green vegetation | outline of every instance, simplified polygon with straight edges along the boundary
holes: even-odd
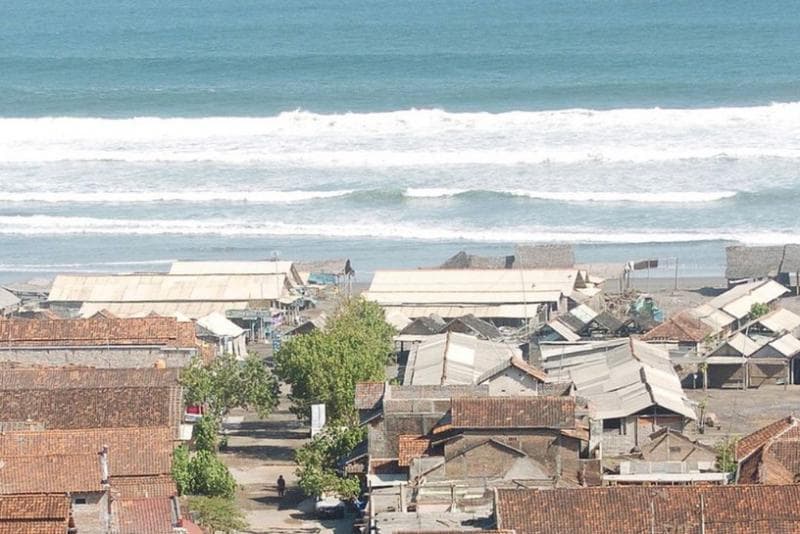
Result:
[[[196,358],[181,374],[181,382],[185,389],[184,398],[187,405],[205,405],[206,413],[218,422],[234,408],[249,408],[256,409],[261,417],[266,417],[278,403],[278,382],[258,356],[251,354],[243,361],[239,361],[232,355],[227,354],[215,358],[208,366]]]
[[[770,309],[767,304],[759,303],[753,303],[750,309],[749,316],[752,321],[769,313]]]
[[[196,450],[201,450],[213,452],[217,451],[219,443],[218,430],[218,423],[211,417],[201,417],[195,424],[193,428],[193,436],[194,446]]]
[[[347,420],[354,412],[353,401],[356,383],[363,381],[385,381],[385,366],[392,356],[394,330],[385,320],[383,310],[376,304],[357,297],[345,303],[331,319],[325,329],[290,339],[281,348],[276,357],[276,373],[291,386],[292,411],[299,419],[310,420],[311,405],[323,402],[326,406],[327,419],[332,422]]]
[[[717,454],[717,466],[722,472],[733,473],[737,470],[738,465],[736,459],[735,453],[738,442],[738,437],[727,437],[719,442],[715,447]]]
[[[189,498],[188,503],[189,509],[198,514],[198,521],[200,525],[214,532],[234,533],[246,529],[248,526],[241,511],[235,505],[231,499],[216,497],[208,497],[196,496]]]
[[[179,494],[182,495],[189,493],[192,485],[189,472],[190,457],[188,447],[181,445],[173,450],[172,476],[176,483]]]
[[[235,492],[236,484],[227,467],[221,462],[213,451],[205,450],[198,450],[191,454],[185,446],[179,446],[173,452],[173,458],[172,475],[177,485],[180,495],[200,495],[232,498]]]
[[[343,498],[356,497],[360,491],[360,481],[354,476],[340,477],[336,471],[336,466],[339,459],[351,452],[365,437],[365,431],[354,422],[349,425],[339,426],[328,426],[312,440],[296,452],[296,460],[299,466],[297,473],[299,486],[306,495],[316,497],[326,493],[333,493]]]

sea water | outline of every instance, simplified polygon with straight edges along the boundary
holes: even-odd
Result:
[[[515,242],[571,242],[583,262],[621,261],[653,257],[678,258],[682,276],[722,274],[726,243],[800,243],[800,13],[796,2],[499,1],[276,2],[267,0],[193,1],[49,1],[30,3],[0,0],[0,281],[53,272],[160,270],[173,258],[351,258],[359,273],[390,266],[436,265],[458,250],[507,255]]]

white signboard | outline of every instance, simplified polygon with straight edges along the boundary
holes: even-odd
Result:
[[[320,432],[324,426],[326,422],[326,408],[325,404],[315,404],[310,408],[312,409],[311,424],[311,437],[313,438],[316,434]]]

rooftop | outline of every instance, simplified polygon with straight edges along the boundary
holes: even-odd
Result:
[[[525,397],[453,398],[451,402],[451,413],[452,427],[459,429],[477,428],[488,429],[513,428],[549,428],[558,429],[575,427],[575,399],[571,397],[554,397],[532,396]]]
[[[7,534],[64,534],[67,529],[70,510],[70,499],[66,494],[59,495],[4,495],[0,500],[0,533]]]

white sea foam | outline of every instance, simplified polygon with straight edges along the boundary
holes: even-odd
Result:
[[[265,236],[283,236],[343,238],[411,239],[429,241],[518,242],[628,243],[672,243],[722,240],[764,244],[800,243],[800,233],[788,231],[764,232],[745,230],[709,230],[677,231],[662,229],[639,231],[620,229],[556,228],[534,228],[516,227],[487,229],[483,228],[435,226],[428,224],[388,224],[375,221],[311,224],[270,222],[215,220],[143,220],[48,216],[0,216],[0,235],[73,235],[77,234],[96,235],[211,235],[244,237]]]
[[[702,203],[718,201],[735,197],[738,193],[734,191],[709,191],[705,192],[697,191],[669,192],[609,192],[569,191],[557,192],[522,190],[475,190],[471,192],[480,192],[504,194],[541,200],[584,203],[588,202],[615,203],[621,202],[636,203]],[[464,189],[454,189],[440,188],[418,189],[408,188],[405,195],[414,198],[443,198],[456,196],[472,191]]]
[[[352,190],[337,190],[335,191],[164,191],[148,191],[66,192],[38,192],[34,191],[18,192],[0,192],[0,202],[82,203],[136,203],[169,202],[203,203],[219,201],[230,202],[273,203],[288,203],[345,196],[352,193]]]
[[[48,118],[0,119],[0,162],[97,161],[146,162],[218,162],[227,164],[332,167],[412,167],[477,165],[515,166],[592,161],[622,161],[641,162],[695,159],[800,158],[800,102],[763,106],[702,109],[624,109],[599,111],[578,109],[552,111],[492,113],[451,113],[436,109],[326,115],[297,111],[261,118],[143,118],[121,119],[79,118]]]

